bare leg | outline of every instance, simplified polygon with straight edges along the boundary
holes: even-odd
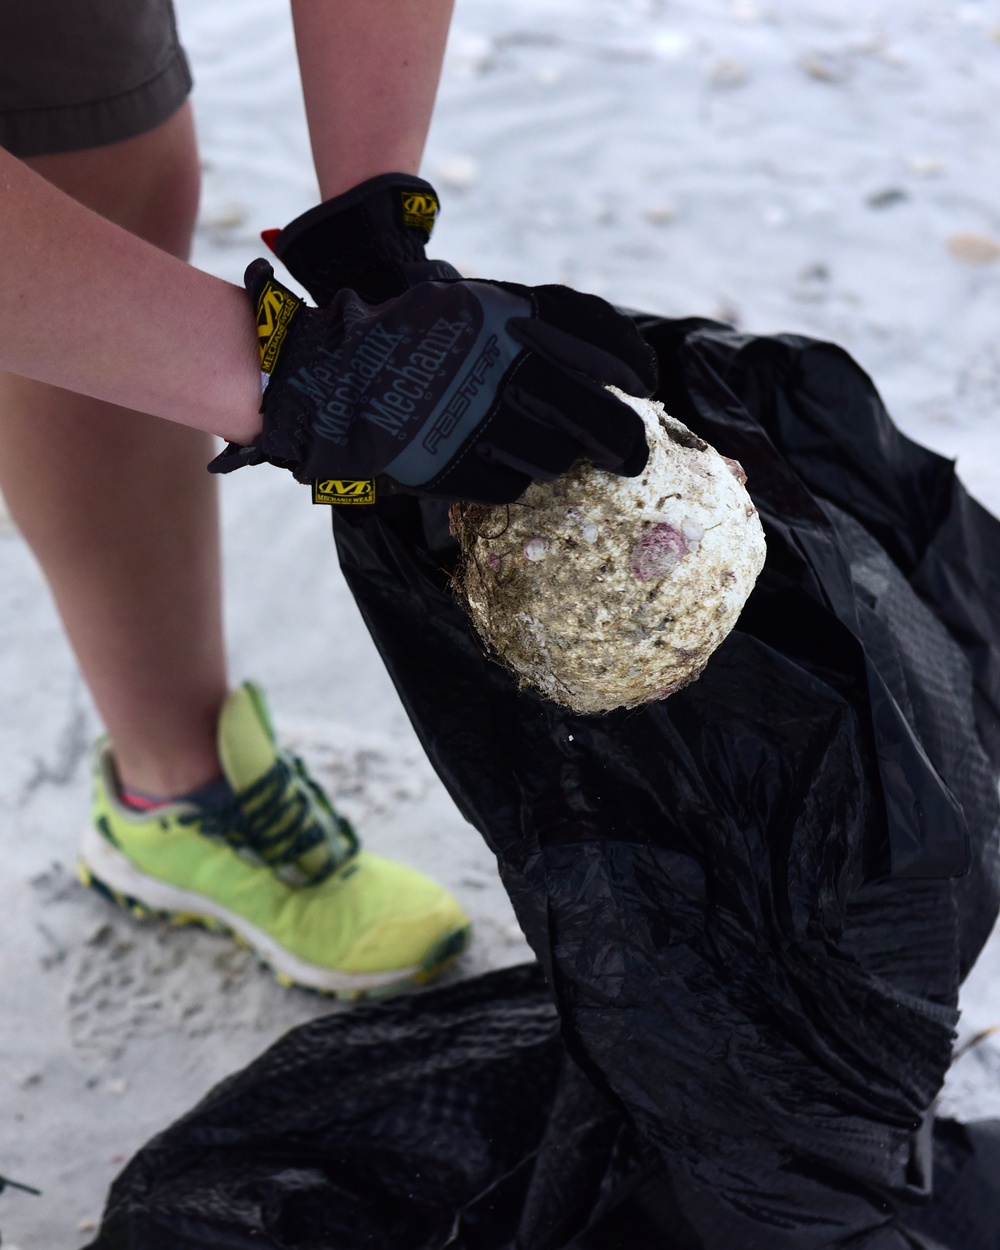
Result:
[[[220,551],[215,481],[204,469],[213,449],[210,437],[199,432],[8,374],[0,374],[0,486],[13,516],[43,569],[86,679],[112,739],[121,778],[130,786],[154,793],[175,795],[218,776],[215,736],[218,711],[227,689],[221,614]],[[167,122],[143,136],[105,147],[38,158],[28,162],[47,179],[89,207],[176,256],[188,256],[197,207],[198,169],[191,112],[188,105]]]

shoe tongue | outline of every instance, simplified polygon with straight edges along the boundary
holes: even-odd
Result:
[[[274,766],[276,757],[273,729],[262,692],[252,682],[246,682],[231,693],[224,704],[220,716],[218,736],[218,748],[221,766],[225,775],[234,791],[238,792],[248,788]]]
[[[273,729],[263,693],[254,683],[246,682],[231,693],[224,704],[220,716],[218,736],[218,751],[223,772],[233,791],[240,795],[273,768],[278,758]],[[324,835],[325,823],[316,825],[314,844],[299,852],[291,863],[274,863],[275,872],[290,884],[303,886],[322,879],[354,849],[350,839],[330,828]]]

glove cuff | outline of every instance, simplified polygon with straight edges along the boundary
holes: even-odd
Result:
[[[374,177],[300,215],[268,242],[277,256],[320,306],[329,302],[340,288],[350,287],[368,302],[378,303],[402,293],[412,283],[414,266],[429,269],[423,279],[456,276],[450,266],[442,265],[440,274],[433,273],[424,251],[433,229],[440,202],[431,184],[415,176],[396,173]]]

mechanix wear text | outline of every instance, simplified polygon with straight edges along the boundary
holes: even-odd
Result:
[[[264,312],[283,332],[266,336],[272,376],[262,401],[263,431],[250,448],[229,447],[210,467],[219,472],[265,460],[290,468],[300,481],[362,481],[384,474],[400,487],[447,497],[504,503],[517,498],[532,478],[552,479],[582,456],[611,471],[635,474],[643,467],[647,452],[641,419],[606,389],[609,384],[634,394],[650,395],[656,383],[651,354],[629,321],[601,300],[560,287],[529,288],[512,284],[464,280],[424,282],[383,303],[368,303],[350,289],[340,290],[325,309],[309,309],[275,280],[270,266],[263,260],[252,263],[245,278],[260,323]],[[296,304],[284,321],[282,294]]]
[[[369,505],[374,504],[376,499],[376,482],[372,479],[327,479],[313,481],[313,503],[338,506]]]

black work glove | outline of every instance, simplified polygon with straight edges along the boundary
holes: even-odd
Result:
[[[430,238],[440,204],[430,183],[411,175],[393,173],[372,178],[297,217],[282,230],[265,231],[262,238],[321,307],[329,303],[340,289],[350,288],[368,303],[379,303],[403,293],[420,282],[461,277],[448,262],[428,260],[424,249]]]
[[[514,501],[533,478],[552,479],[582,456],[611,471],[633,476],[643,469],[648,455],[642,419],[629,407],[604,389],[610,383],[629,393],[648,397],[657,382],[653,355],[630,321],[601,299],[559,286],[526,287],[508,283],[471,281],[424,282],[381,304],[365,303],[352,289],[341,290],[326,309],[311,309],[274,279],[270,264],[260,259],[248,266],[245,281],[256,311],[263,371],[270,376],[262,402],[263,430],[250,447],[229,446],[209,467],[216,473],[265,460],[290,469],[299,481],[370,479],[383,474],[404,488],[447,498],[499,503]]]

